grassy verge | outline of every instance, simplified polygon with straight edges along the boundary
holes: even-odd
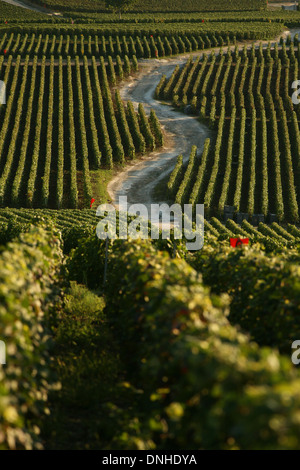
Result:
[[[111,199],[108,193],[107,189],[107,185],[119,170],[117,167],[113,169],[102,169],[90,171],[91,180],[93,191],[93,196],[95,200],[95,207],[100,204],[111,203]]]

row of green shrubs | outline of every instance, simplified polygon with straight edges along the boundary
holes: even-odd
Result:
[[[212,241],[196,254],[188,255],[188,260],[202,275],[181,258],[171,259],[174,254],[171,241],[145,241],[127,242],[118,240],[110,244],[107,282],[104,289],[107,300],[106,313],[120,347],[124,370],[132,388],[136,393],[131,412],[138,423],[134,430],[127,430],[126,447],[168,449],[295,449],[300,447],[298,410],[300,401],[299,374],[288,357],[280,356],[275,350],[252,343],[234,322],[242,326],[262,345],[278,346],[284,352],[291,355],[291,342],[299,337],[299,253],[295,251],[267,254],[257,245],[250,248],[234,250]],[[39,437],[41,419],[48,413],[47,398],[49,389],[59,387],[51,370],[51,340],[48,315],[60,299],[57,276],[62,257],[60,237],[58,233],[31,227],[30,231],[3,249],[0,276],[0,297],[1,339],[7,343],[8,364],[0,367],[0,448],[41,448]],[[64,273],[66,278],[87,284],[89,288],[102,290],[105,242],[100,242],[95,235],[88,237],[91,229],[65,227],[63,236],[69,245],[68,251],[77,246],[68,260]]]
[[[209,288],[204,287],[201,276],[182,259],[171,259],[168,253],[159,251],[152,243],[143,241],[129,242],[115,241],[109,250],[108,279],[105,289],[107,312],[121,349],[121,356],[131,384],[138,392],[139,398],[136,419],[140,424],[139,446],[143,440],[144,448],[173,449],[292,449],[300,447],[298,410],[300,402],[299,376],[290,359],[269,348],[261,348],[228,321],[227,315],[230,311],[230,300],[228,295],[211,294]],[[87,240],[74,252],[68,265],[69,275],[77,273],[83,262],[88,282],[99,286],[102,281],[104,244],[93,239]],[[220,291],[225,290],[227,278],[233,275],[220,264],[217,269],[213,259],[214,270],[224,272],[224,283]],[[290,303],[295,302],[297,295],[296,281],[290,292]],[[265,294],[264,307],[267,311],[270,291],[261,289]],[[281,293],[289,287],[282,286]],[[255,277],[251,271],[247,277]]]
[[[205,284],[210,286],[215,293],[227,292],[231,294],[230,314],[229,318],[232,323],[241,325],[245,330],[249,332],[254,340],[260,344],[279,348],[282,353],[291,354],[291,343],[300,337],[300,289],[299,250],[291,249],[277,253],[266,253],[258,243],[250,249],[232,250],[227,243],[211,243],[195,254],[190,256],[189,260],[193,267],[202,273]]]
[[[282,358],[271,349],[261,349],[226,321],[227,299],[223,297],[211,296],[209,290],[203,286],[201,277],[181,259],[171,260],[167,254],[157,253],[150,243],[130,244],[119,243],[114,247],[107,290],[109,310],[120,340],[133,383],[144,391],[145,399],[146,426],[157,448],[187,449],[192,448],[235,448],[242,449],[299,448],[297,412],[300,396],[297,390],[298,376],[289,359]],[[295,285],[289,297],[291,303],[298,298]],[[115,294],[117,290],[122,299],[121,303]],[[265,295],[266,300],[269,296],[269,290]]]
[[[60,229],[60,234],[62,241],[62,246],[64,254],[69,254],[71,250],[77,247],[80,239],[87,237],[94,233],[97,220],[95,220],[95,224],[84,222],[81,223],[74,221],[74,225],[64,227]],[[34,220],[26,222],[20,222],[13,220],[7,223],[0,222],[0,246],[3,246],[20,236],[20,234],[26,233],[31,231],[33,225],[39,226],[41,225],[54,223],[50,217],[45,216],[39,220]]]
[[[51,367],[51,351],[53,346],[50,332],[49,315],[53,305],[60,301],[60,291],[58,285],[58,271],[62,258],[60,235],[54,231],[46,232],[40,228],[32,228],[30,233],[21,235],[20,239],[8,244],[1,252],[0,287],[0,311],[1,339],[6,345],[6,364],[0,366],[0,449],[42,449],[40,434],[41,423],[49,413],[47,401],[49,391],[59,388],[56,375]]]

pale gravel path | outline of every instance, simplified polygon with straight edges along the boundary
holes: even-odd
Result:
[[[173,170],[177,156],[182,153],[184,161],[188,160],[192,145],[196,145],[200,154],[206,138],[211,138],[215,133],[193,116],[189,116],[177,111],[170,105],[162,103],[154,98],[155,89],[162,75],[170,76],[177,64],[183,65],[190,54],[173,58],[156,60],[152,59],[141,61],[142,69],[136,78],[126,82],[120,90],[121,95],[124,100],[131,100],[136,109],[139,103],[143,104],[147,113],[153,108],[158,118],[161,123],[166,134],[166,144],[164,148],[150,154],[127,167],[113,178],[108,185],[108,191],[113,203],[118,207],[119,196],[127,196],[128,204],[140,203],[146,205],[149,210],[151,204],[167,202],[155,200],[153,192],[156,185]],[[294,29],[281,34],[285,37],[289,32],[293,37],[296,33],[300,33],[300,29]],[[202,52],[192,54],[195,57],[204,53]],[[271,42],[272,46],[279,38]],[[264,45],[268,45],[268,41],[263,41]],[[242,43],[239,48],[244,48]]]
[[[118,203],[118,197],[127,195],[129,204],[142,203],[149,207],[153,200],[153,190],[159,181],[170,172],[178,155],[183,153],[184,161],[188,159],[192,144],[197,146],[200,154],[206,138],[213,136],[213,132],[205,125],[199,122],[195,116],[188,116],[175,110],[169,105],[163,104],[153,98],[155,89],[162,75],[171,76],[175,65],[185,63],[187,57],[175,58],[177,59],[142,61],[146,64],[136,79],[132,79],[121,88],[120,92],[123,99],[132,101],[136,109],[139,103],[143,104],[148,115],[151,108],[155,110],[156,114],[162,125],[166,136],[166,143],[163,149],[154,152],[130,166],[116,176],[108,185],[108,191],[114,203]]]

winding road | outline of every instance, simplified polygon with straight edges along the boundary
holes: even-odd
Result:
[[[174,109],[172,105],[160,102],[153,97],[157,85],[164,74],[169,77],[172,73],[176,65],[183,65],[190,54],[168,59],[151,59],[141,61],[141,71],[138,76],[125,83],[120,90],[121,96],[125,101],[131,100],[136,109],[141,102],[145,108],[146,112],[153,108],[163,127],[166,137],[166,143],[164,147],[129,165],[126,169],[115,176],[108,185],[108,192],[114,205],[118,207],[119,196],[127,196],[128,205],[139,203],[147,206],[149,212],[151,204],[156,203],[163,204],[165,200],[158,200],[154,196],[154,189],[160,181],[166,177],[173,169],[178,155],[182,153],[184,162],[188,160],[192,145],[196,145],[200,154],[206,138],[212,137],[214,133],[195,116],[186,115]],[[296,33],[300,33],[299,28],[284,32],[281,36],[286,37],[289,33],[293,38]],[[274,45],[280,39],[280,35],[270,44]],[[196,57],[204,52],[200,52],[192,55]],[[262,41],[266,47],[268,41]],[[245,46],[241,43],[240,50]],[[261,41],[257,41],[257,48]],[[208,49],[203,53],[210,53]]]
[[[115,177],[108,185],[108,191],[115,204],[120,196],[127,196],[128,204],[142,203],[149,207],[153,201],[153,191],[158,182],[170,172],[178,155],[182,153],[185,161],[189,156],[192,145],[196,145],[200,154],[203,147],[205,139],[212,136],[213,132],[205,125],[199,122],[196,117],[186,115],[173,109],[172,105],[164,104],[153,98],[156,87],[162,75],[170,76],[177,64],[184,64],[187,56],[177,59],[144,61],[144,67],[136,79],[132,79],[123,86],[120,91],[122,98],[126,101],[130,99],[137,110],[139,102],[144,105],[146,112],[154,109],[166,135],[166,143],[163,149],[151,153],[129,166]]]
[[[62,16],[60,12],[55,12],[47,8],[40,6],[32,4],[30,1],[24,0],[25,1],[17,0],[0,0],[3,2],[10,4],[14,6],[20,7],[34,11],[46,14],[51,16],[53,15]]]

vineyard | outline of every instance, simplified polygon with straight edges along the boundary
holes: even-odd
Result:
[[[71,249],[77,246],[79,238],[92,234],[99,220],[94,211],[88,209],[82,210],[60,209],[62,210],[44,209],[19,209],[7,208],[5,209],[0,209],[0,215],[1,243],[5,244],[13,239],[17,235],[30,229],[32,225],[54,224],[62,233],[63,239],[66,245],[63,250],[68,253]],[[245,219],[239,223],[229,218],[226,223],[222,223],[218,218],[212,217],[211,219],[204,222],[205,239],[209,246],[219,242],[223,242],[228,245],[231,237],[249,238],[250,244],[256,243],[260,243],[269,250],[272,250],[296,247],[300,242],[300,230],[297,226],[290,224],[283,225],[276,222],[269,224],[261,222],[255,227]]]
[[[214,22],[201,23],[183,22],[173,23],[175,22],[158,23],[152,24],[138,23],[131,21],[119,24],[114,22],[104,23],[95,22],[91,24],[90,21],[74,23],[67,21],[60,23],[35,23],[25,24],[22,28],[18,25],[13,23],[8,26],[3,25],[0,29],[1,33],[28,34],[28,35],[35,34],[38,38],[41,33],[43,39],[47,34],[52,35],[70,35],[71,37],[83,35],[89,39],[89,35],[95,36],[95,35],[108,37],[117,35],[122,36],[139,36],[140,40],[146,37],[147,42],[151,43],[151,35],[154,39],[158,36],[166,36],[172,40],[173,36],[176,41],[178,36],[185,37],[200,36],[198,48],[201,44],[201,38],[204,42],[206,36],[211,37],[221,37],[224,43],[228,36],[232,41],[235,38],[240,40],[259,39],[269,39],[279,35],[284,30],[284,24],[281,22],[269,22],[253,21],[245,23],[231,22],[218,22],[217,30]],[[216,44],[216,47],[222,43]],[[196,44],[192,47],[196,48]]]
[[[118,91],[112,91],[111,87],[137,69],[138,65],[134,55],[132,61],[125,55],[123,61],[118,55],[115,63],[109,55],[106,62],[102,56],[88,58],[79,56],[54,59],[53,55],[47,60],[45,54],[41,60],[35,54],[32,61],[27,53],[22,60],[20,53],[16,58],[9,54],[5,60],[2,55],[0,76],[7,85],[8,100],[6,105],[1,105],[0,154],[0,202],[1,206],[46,207],[56,208],[81,206],[89,203],[93,195],[91,172],[103,167],[111,168],[115,165],[124,165],[125,161],[162,145],[162,134],[154,112],[151,112],[149,121],[141,105],[137,114],[130,102],[124,107]]]
[[[236,11],[227,9],[223,11],[214,10],[210,11],[203,10],[199,12],[193,12],[192,15],[186,10],[181,12],[177,11],[168,11],[164,9],[160,11],[152,11],[145,12],[140,9],[134,12],[127,11],[123,13],[121,18],[117,15],[107,11],[103,12],[96,9],[84,11],[64,11],[60,15],[50,16],[45,16],[45,14],[16,7],[6,3],[0,3],[0,20],[8,27],[12,24],[18,24],[39,23],[42,27],[42,24],[52,24],[53,29],[66,24],[76,24],[89,23],[91,27],[93,23],[107,24],[114,23],[116,27],[128,23],[132,23],[136,25],[140,23],[152,23],[155,28],[168,23],[185,24],[187,28],[193,23],[197,23],[198,28],[205,29],[208,23],[215,22],[223,23],[234,22],[238,24],[256,22],[263,23],[276,22],[283,23],[288,26],[297,26],[300,15],[299,11],[283,10],[277,9],[274,11],[270,10],[266,11],[261,9]]]
[[[200,33],[195,36],[182,34],[175,35],[168,33],[165,37],[158,34],[154,35],[147,32],[143,35],[133,35],[126,33],[112,34],[106,31],[102,35],[94,34],[87,35],[81,34],[40,34],[30,33],[26,34],[14,33],[5,33],[0,39],[0,53],[4,56],[11,55],[16,58],[19,54],[22,57],[28,56],[32,57],[36,56],[40,58],[44,56],[48,58],[54,56],[57,60],[60,56],[66,58],[69,56],[73,58],[77,56],[90,58],[94,56],[98,58],[101,56],[105,58],[111,57],[150,58],[169,56],[181,53],[186,53],[212,47],[216,47],[235,43],[237,39],[246,37],[246,35],[236,36],[223,33]]]
[[[94,232],[95,215],[92,211],[60,210],[0,209],[2,242],[9,243],[2,250],[0,288],[2,297],[1,320],[9,351],[19,350],[13,364],[0,371],[3,401],[2,408],[0,449],[43,449],[42,437],[46,437],[46,448],[61,448],[60,437],[66,438],[65,425],[71,422],[68,409],[72,413],[78,408],[82,390],[79,380],[89,370],[91,374],[101,374],[83,386],[86,391],[106,397],[110,405],[98,407],[91,396],[84,404],[86,410],[93,411],[93,418],[80,420],[85,429],[101,429],[102,419],[111,424],[99,436],[83,441],[70,441],[71,448],[100,448],[108,441],[112,449],[149,449],[148,440],[151,436],[151,449],[178,448],[240,449],[298,448],[298,424],[293,417],[299,405],[298,374],[286,355],[299,328],[296,318],[299,313],[299,252],[292,248],[294,242],[299,243],[300,230],[290,226],[285,229],[273,223],[272,228],[261,225],[257,231],[246,224],[239,228],[230,220],[226,228],[215,218],[205,225],[211,231],[203,249],[194,254],[184,253],[183,246],[177,245],[177,259],[172,259],[170,242],[127,241],[119,240],[109,244],[109,273],[104,296],[92,293],[103,285],[105,243],[98,240]],[[231,250],[227,237],[235,233],[253,235],[250,249]],[[196,433],[197,424],[210,421],[213,414],[215,426]],[[98,365],[94,360],[104,346],[110,352],[113,344],[114,356],[106,353]],[[219,392],[212,402],[206,392],[218,382]],[[285,426],[279,429],[273,426],[274,405],[277,419],[284,420]],[[57,356],[56,371],[49,367],[52,352]],[[144,422],[138,429],[138,444],[131,424]],[[60,428],[55,414],[60,403],[67,407],[59,411]],[[123,383],[116,382],[115,370],[121,374]],[[63,301],[62,295],[67,280],[70,285]],[[53,305],[60,312],[63,304],[65,313],[54,314]],[[29,419],[33,402],[35,407],[34,419]],[[144,395],[135,392],[142,382]],[[7,240],[3,240],[5,222],[7,226]],[[225,289],[231,292],[230,299],[222,294]],[[26,373],[28,366],[34,373],[29,378]],[[109,308],[103,312],[104,297]],[[83,344],[88,357],[79,350]],[[132,313],[140,315],[138,323]],[[60,365],[66,363],[67,374]],[[241,333],[239,325],[249,334]],[[170,317],[170,304],[174,313]],[[222,413],[215,413],[220,406]],[[122,355],[122,364],[117,361]],[[231,438],[228,442],[228,428]]]
[[[203,56],[200,60],[189,59],[183,68],[176,67],[170,79],[162,78],[156,90],[156,96],[161,99],[171,100],[175,106],[182,107],[190,106],[190,111],[199,115],[217,133],[214,141],[207,140],[202,155],[197,155],[197,149],[193,149],[187,167],[180,156],[168,183],[169,196],[180,204],[189,203],[194,204],[203,202],[211,215],[222,215],[225,206],[234,207],[234,211],[251,217],[255,214],[260,214],[264,220],[271,214],[276,214],[279,221],[285,220],[294,223],[299,221],[300,190],[299,185],[300,145],[299,123],[300,117],[299,107],[292,102],[292,84],[298,77],[300,50],[297,36],[294,44],[263,48],[245,47],[242,51],[229,49]]]
[[[202,29],[206,27],[206,23],[217,22],[221,23],[230,22],[243,23],[260,22],[264,23],[275,22],[280,22],[290,26],[297,26],[300,14],[298,10],[282,10],[281,9],[264,11],[258,10],[246,11],[233,11],[229,10],[223,11],[206,11],[189,13],[185,12],[152,12],[144,13],[139,11],[132,13],[127,11],[123,13],[121,18],[117,18],[114,14],[110,13],[88,12],[76,12],[64,13],[63,17],[57,18],[52,18],[53,23],[62,22],[69,22],[80,23],[88,21],[91,23],[118,23],[121,25],[125,23],[152,23],[156,25],[170,23],[198,23],[198,26]],[[14,21],[15,16],[12,14],[9,20]],[[32,18],[30,22],[36,22]],[[23,18],[26,23],[27,18]]]
[[[204,0],[185,0],[184,4],[181,0],[164,0],[160,1],[156,0],[148,0],[140,1],[140,0],[131,7],[130,11],[206,11],[239,10],[251,10],[266,9],[266,0],[250,0],[245,3],[243,0],[230,0],[229,2],[225,0],[217,0],[212,3],[209,3]],[[79,3],[77,0],[33,0],[34,3],[54,9],[65,11],[107,11],[104,0],[84,0]]]
[[[209,450],[300,450],[300,399],[299,378],[300,349],[293,345],[300,340],[300,107],[292,99],[300,68],[300,11],[269,10],[267,0],[136,0],[126,12],[107,10],[104,0],[30,0],[29,9],[0,1],[0,80],[5,83],[6,99],[0,109],[0,450],[93,450],[122,451],[173,452]],[[142,232],[142,224],[132,208],[127,215],[116,212],[115,225],[118,238],[99,240],[100,215],[96,207],[105,202],[116,204],[124,194],[140,215],[140,204],[184,204],[205,205],[204,244],[199,251],[188,251],[186,230],[179,240],[172,232],[154,239],[150,220],[145,224],[149,240],[128,238],[120,231],[126,221]],[[158,219],[164,221],[162,207]]]

